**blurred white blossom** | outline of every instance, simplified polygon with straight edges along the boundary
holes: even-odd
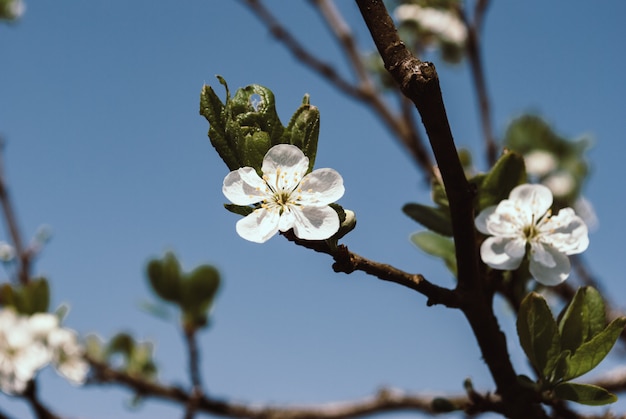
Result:
[[[516,187],[511,191],[509,198],[502,201],[497,205],[484,209],[475,220],[476,227],[482,233],[490,236],[482,244],[480,250],[482,261],[494,269],[513,270],[519,268],[529,249],[529,271],[536,280],[544,285],[552,286],[561,283],[570,275],[570,264],[568,255],[580,253],[587,249],[589,242],[587,225],[571,208],[562,208],[556,216],[551,216],[550,208],[553,202],[552,192],[545,186],[525,184]]]
[[[464,44],[467,37],[467,30],[465,25],[457,16],[450,12],[445,10],[428,7],[423,7],[413,4],[406,4],[398,6],[395,10],[395,17],[400,21],[404,21],[411,20],[416,22],[420,27],[429,31],[439,36],[442,40],[457,44]]]
[[[562,197],[566,196],[572,192],[576,186],[576,182],[572,174],[566,171],[558,171],[551,174],[541,182],[550,189],[553,194],[558,197]]]
[[[528,175],[541,177],[553,171],[557,166],[557,161],[553,154],[544,150],[534,150],[529,153],[524,155],[524,160],[526,171]]]
[[[15,256],[15,250],[12,246],[5,242],[1,241],[0,242],[0,261],[4,262],[8,262],[12,260]]]
[[[7,7],[8,9],[8,13],[11,19],[17,19],[21,17],[24,13],[26,9],[25,3],[21,0],[9,0]]]
[[[30,316],[18,314],[11,308],[3,308],[0,312],[0,390],[9,394],[20,393],[24,391],[29,380],[33,379],[37,372],[51,362],[60,374],[74,384],[80,384],[84,382],[88,371],[88,366],[83,357],[83,348],[79,345],[75,331],[60,327],[58,317],[49,313],[37,313]]]

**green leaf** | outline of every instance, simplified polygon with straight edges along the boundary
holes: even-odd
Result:
[[[301,149],[305,155],[309,158],[309,171],[313,170],[316,155],[320,124],[320,114],[317,107],[310,105],[309,100],[309,96],[305,95],[301,106],[296,111],[291,118],[289,123],[284,132],[280,142],[294,145]]]
[[[239,150],[241,167],[251,167],[256,168],[259,175],[261,175],[261,169],[264,157],[271,147],[271,141],[270,136],[267,132],[261,131],[257,131],[250,135],[244,136],[243,140],[240,144]]]
[[[569,360],[571,355],[571,351],[567,350],[563,350],[559,355],[554,368],[551,376],[547,377],[546,384],[554,384],[563,381],[564,377],[566,377],[569,366]]]
[[[450,214],[448,209],[431,207],[415,203],[410,203],[403,206],[402,211],[412,219],[432,231],[444,236],[451,237],[452,235],[452,228]]]
[[[604,330],[597,334],[590,340],[582,344],[571,356],[568,363],[568,370],[567,374],[563,380],[570,380],[580,376],[590,371],[598,365],[606,356],[614,345],[619,336],[622,332],[626,323],[626,317],[619,317],[611,322]]]
[[[183,282],[180,305],[183,315],[183,321],[186,327],[196,328],[205,326],[207,323],[207,316],[219,286],[220,280],[219,272],[213,266],[207,265],[201,265],[188,274]]]
[[[180,265],[176,257],[173,253],[169,252],[160,260],[155,258],[149,262],[146,269],[149,282],[154,292],[163,300],[176,303],[180,300],[181,277],[182,275]]]
[[[4,305],[13,307],[17,312],[26,315],[31,315],[35,313],[44,313],[48,311],[50,296],[49,286],[46,278],[37,278],[30,281],[25,285],[19,285],[13,286],[4,283],[0,289],[0,301]]]
[[[571,352],[575,352],[581,344],[589,340],[603,330],[605,326],[605,306],[601,296],[593,287],[582,287],[577,290],[575,295],[568,305],[562,311],[558,319],[562,348],[571,350]]]
[[[183,296],[181,302],[185,308],[192,307],[200,307],[205,308],[213,299],[219,286],[220,280],[219,273],[215,267],[208,265],[201,265],[188,274],[183,282],[184,283]]]
[[[521,303],[518,314],[517,325],[517,330],[521,345],[530,361],[537,371],[544,379],[548,380],[551,376],[559,358],[561,352],[560,343],[560,338],[557,325],[546,302],[540,294],[531,291],[524,299]]]
[[[433,179],[431,183],[432,193],[431,191],[433,202],[443,208],[449,208],[449,203],[445,189],[442,183],[440,183],[437,179]]]
[[[559,319],[559,331],[561,335],[561,344],[562,348],[575,352],[581,344],[585,341],[587,332],[586,328],[584,327],[585,319],[584,294],[583,288],[579,288],[570,302],[564,309]]]
[[[454,243],[451,239],[429,231],[425,231],[412,234],[410,238],[413,243],[426,253],[441,258],[452,273],[456,276],[457,272],[455,249]]]
[[[509,194],[514,187],[526,182],[526,172],[523,157],[517,153],[511,152],[507,152],[498,160],[482,182],[478,196],[478,210],[480,211],[492,205],[496,205],[501,201],[508,198]]]
[[[239,215],[246,216],[250,214],[254,211],[254,208],[249,206],[244,206],[233,204],[224,204],[224,206],[227,210],[231,212]]]
[[[127,333],[118,333],[111,339],[107,346],[106,352],[108,357],[114,354],[119,353],[124,355],[126,359],[129,359],[133,351],[135,346],[135,342],[131,335]]]
[[[606,322],[606,310],[604,301],[600,293],[593,287],[588,286],[584,288],[584,302],[587,309],[587,325],[588,330],[587,334],[588,338],[595,336],[605,328]]]
[[[617,401],[617,397],[603,388],[595,385],[571,383],[561,383],[555,387],[554,392],[555,396],[560,399],[568,400],[582,404],[596,406],[609,404]]]
[[[200,114],[206,118],[210,125],[208,133],[211,143],[230,170],[235,170],[240,167],[234,144],[230,143],[226,131],[227,122],[226,117],[225,106],[217,96],[211,86],[205,85],[201,91],[200,100]],[[220,80],[228,92],[228,88],[225,82],[218,76]],[[227,95],[227,104],[229,99],[229,95]]]
[[[45,278],[39,278],[30,281],[27,285],[25,290],[28,295],[27,299],[30,299],[30,305],[32,309],[32,313],[43,313],[47,312],[49,307],[50,293],[48,282]]]

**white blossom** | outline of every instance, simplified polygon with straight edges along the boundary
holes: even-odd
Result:
[[[15,250],[12,246],[7,243],[3,241],[0,241],[0,261],[3,262],[8,262],[14,259],[15,255]]]
[[[261,204],[253,212],[237,222],[236,229],[237,233],[246,240],[261,243],[266,241],[279,231],[285,232],[292,228],[296,237],[307,240],[321,240],[329,238],[338,231],[340,224],[338,215],[328,204],[333,203],[344,194],[343,178],[334,170],[327,168],[318,169],[306,175],[310,161],[299,148],[293,145],[280,144],[271,148],[264,157],[262,167],[263,178],[259,177],[255,169],[251,167],[244,167],[229,173],[223,181],[223,193],[232,202],[237,205]]]
[[[527,174],[540,177],[546,175],[556,169],[558,163],[553,154],[545,150],[534,150],[524,155],[524,161]]]
[[[498,205],[484,209],[475,220],[476,227],[482,233],[490,236],[482,244],[480,250],[482,261],[494,269],[507,270],[517,269],[528,253],[529,269],[532,276],[540,283],[552,286],[561,283],[570,275],[570,264],[568,255],[580,253],[587,249],[589,243],[587,227],[582,219],[570,208],[561,209],[557,216],[551,216],[550,208],[553,201],[552,193],[546,186],[525,184],[512,189],[508,199],[501,201]]]
[[[84,358],[84,350],[78,341],[76,332],[66,328],[57,328],[51,332],[48,338],[48,343],[53,352],[53,357],[52,362],[57,372],[73,384],[79,385],[84,383],[89,369],[89,365]]]
[[[37,339],[30,327],[29,317],[17,315],[12,309],[3,309],[0,313],[0,390],[9,394],[19,393],[24,391],[29,380],[33,378],[36,372],[47,364],[51,358],[51,353],[42,340]]]
[[[25,3],[21,0],[13,0],[13,1],[9,3],[8,7],[9,13],[13,19],[16,19],[21,17],[24,13],[26,9]]]
[[[576,182],[573,176],[569,172],[565,171],[557,171],[546,178],[541,182],[548,187],[555,196],[560,197],[566,196],[572,192],[576,186]]]
[[[467,30],[465,24],[456,16],[448,11],[429,7],[423,7],[413,4],[399,5],[395,10],[395,16],[399,21],[413,20],[421,27],[430,31],[435,34],[440,36],[443,40],[457,44],[464,44],[467,37]]]
[[[76,332],[60,326],[58,317],[49,313],[36,313],[30,316],[18,314],[11,308],[0,309],[0,390],[9,394],[21,393],[25,390],[29,380],[33,379],[37,372],[51,362],[54,365],[58,373],[74,384],[82,384],[85,380],[88,370],[88,366],[83,357],[84,352],[82,347],[78,342]]]

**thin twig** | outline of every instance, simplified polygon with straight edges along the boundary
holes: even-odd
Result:
[[[188,365],[190,378],[192,386],[191,396],[188,401],[184,418],[189,419],[193,418],[198,407],[198,404],[203,394],[201,379],[200,369],[199,354],[196,337],[197,328],[185,326],[184,329],[185,342],[187,347],[188,357]]]
[[[481,49],[480,36],[484,14],[485,13],[489,2],[486,0],[479,0],[476,5],[472,23],[463,11],[459,12],[467,29],[468,34],[466,44],[466,48],[470,64],[470,68],[479,105],[480,118],[486,152],[487,161],[490,166],[494,164],[497,158],[497,150],[495,138],[492,127],[491,108],[482,61],[482,53]]]
[[[392,282],[404,286],[420,293],[428,298],[427,302],[428,306],[440,304],[450,308],[460,308],[460,302],[456,293],[452,290],[438,286],[430,282],[420,274],[411,274],[389,265],[370,260],[350,251],[344,244],[331,248],[326,241],[310,241],[298,239],[290,229],[288,232],[282,233],[287,239],[301,246],[332,256],[335,262],[333,266],[333,271],[349,274],[355,271],[361,271],[385,281]]]
[[[264,5],[260,0],[242,0],[268,28],[272,35],[281,42],[285,44],[290,51],[302,62],[324,76],[328,80],[343,92],[355,97],[361,97],[362,92],[339,74],[333,66],[319,59],[305,49]]]
[[[310,52],[299,42],[295,38],[263,4],[260,0],[241,0],[261,21],[278,41],[282,42],[292,54],[306,66],[321,76],[341,91],[349,96],[366,104],[383,123],[401,142],[428,179],[433,176],[433,166],[429,155],[426,151],[418,131],[401,116],[396,116],[389,108],[380,94],[367,80],[366,71],[356,48],[354,40],[343,20],[334,7],[323,9],[322,14],[331,30],[335,35],[361,82],[354,84],[344,78],[336,71],[334,67],[318,58]]]
[[[3,155],[4,149],[4,141],[0,137],[0,204],[4,213],[4,217],[7,229],[10,235],[19,263],[17,278],[18,282],[24,285],[28,283],[30,279],[31,251],[24,247],[17,220],[17,217],[10,198],[4,173]]]
[[[55,414],[45,405],[39,399],[37,393],[37,385],[35,380],[30,380],[25,390],[21,395],[24,399],[28,401],[37,419],[60,419],[60,417]]]
[[[328,27],[335,36],[343,50],[349,62],[356,74],[360,83],[360,88],[365,90],[374,91],[374,86],[363,62],[360,54],[356,46],[356,43],[349,27],[331,0],[309,0],[318,8]]]

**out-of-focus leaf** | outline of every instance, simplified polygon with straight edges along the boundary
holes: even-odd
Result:
[[[430,207],[416,203],[409,203],[404,205],[402,209],[405,214],[415,221],[432,231],[444,236],[451,237],[452,235],[452,228],[449,210],[445,208]]]
[[[451,239],[429,231],[423,231],[411,235],[411,241],[423,251],[431,255],[441,258],[450,271],[456,276],[457,272],[457,268],[454,241]]]
[[[508,198],[510,192],[516,186],[525,183],[526,179],[526,175],[524,161],[521,155],[513,152],[508,152],[503,155],[499,159],[483,180],[478,191],[478,210],[480,211],[492,205],[496,205],[501,201]]]
[[[595,385],[571,383],[561,383],[555,387],[554,392],[557,398],[571,401],[582,404],[596,406],[609,404],[617,401],[617,397],[603,388]]]

